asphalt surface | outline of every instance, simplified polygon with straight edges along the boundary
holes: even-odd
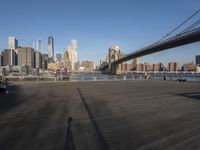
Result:
[[[131,81],[118,81],[96,82],[80,82],[58,83],[34,84],[21,84],[10,86],[8,94],[0,93],[0,150],[94,150],[113,150],[154,149],[200,149],[200,84],[187,82],[139,80]]]

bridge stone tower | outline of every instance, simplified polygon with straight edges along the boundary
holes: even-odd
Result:
[[[108,61],[109,65],[109,69],[111,74],[116,74],[120,71],[119,70],[118,64],[115,64],[111,63],[119,59],[120,57],[120,47],[115,45],[116,46],[113,46],[110,48],[109,49]]]

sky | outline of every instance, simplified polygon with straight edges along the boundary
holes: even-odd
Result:
[[[149,45],[158,40],[175,28],[200,8],[200,0],[117,0],[0,0],[0,51],[8,47],[8,36],[15,36],[18,40],[20,46],[27,46],[39,39],[43,39],[44,49],[47,53],[47,44],[48,36],[51,34],[54,38],[55,53],[63,53],[65,47],[66,49],[70,43],[71,39],[77,39],[78,43],[78,56],[79,60],[93,60],[98,64],[100,59],[104,59],[108,54],[108,48],[114,45],[119,45],[122,53],[127,54]],[[191,62],[195,62],[195,55],[200,55],[200,42],[191,44],[142,57],[140,58],[141,62],[146,62],[155,63],[162,62],[165,64],[170,61],[175,61],[181,64]],[[200,18],[200,14],[190,22]],[[189,26],[188,22],[185,27]]]

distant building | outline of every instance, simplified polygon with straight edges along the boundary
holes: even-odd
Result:
[[[146,62],[143,64],[143,71],[148,72],[153,70],[153,65]]]
[[[159,64],[153,64],[153,71],[163,71],[163,64],[161,63],[157,63]]]
[[[81,66],[80,60],[79,62],[78,60],[75,64],[75,70],[79,70]]]
[[[46,54],[41,54],[41,67],[44,71],[45,70],[48,68],[48,55]]]
[[[21,66],[25,66],[25,65],[30,67],[33,68],[34,68],[34,49],[30,47],[20,47],[17,49],[18,53],[18,65]]]
[[[8,37],[8,49],[13,49],[13,50],[18,48],[18,40],[14,37]]]
[[[168,65],[168,71],[171,72],[177,72],[179,68],[178,67],[178,63],[174,62],[169,62]]]
[[[120,65],[120,72],[122,73],[127,71],[131,71],[132,67],[132,65],[131,64],[123,63]]]
[[[54,61],[56,62],[52,62],[48,63],[48,69],[56,71],[57,70],[61,70],[63,67],[63,62],[59,61]]]
[[[182,71],[188,72],[189,71],[195,71],[196,69],[196,65],[192,64],[184,64],[182,68]]]
[[[67,50],[66,49],[63,55],[63,63],[64,67],[68,72],[69,70],[69,55]]]
[[[85,60],[87,61],[82,61],[82,67],[83,67],[88,71],[94,71],[94,62],[93,61]]]
[[[133,63],[133,70],[137,70],[136,69],[137,64],[139,64],[139,58],[134,58],[133,61],[132,65]]]
[[[1,54],[0,55],[0,66],[3,66],[3,58]]]
[[[197,55],[196,58],[196,65],[200,65],[200,55]]]
[[[143,71],[143,65],[144,64],[140,63],[136,65],[136,71],[140,72]]]
[[[200,73],[200,66],[196,66],[196,72],[199,73]]]
[[[7,66],[8,65],[12,66],[17,65],[16,59],[17,61],[17,56],[16,52],[12,49],[4,49],[3,53],[2,51],[3,66]]]
[[[43,53],[43,44],[42,40],[37,40],[36,45],[36,51],[40,51],[38,52]]]
[[[77,45],[77,40],[73,39],[72,41],[71,39],[71,44],[68,48],[67,52],[68,54],[67,53],[68,59],[68,70],[71,71],[75,71],[75,64],[78,60]]]
[[[48,57],[50,61],[54,61],[54,38],[51,36],[49,36],[48,39]]]
[[[34,53],[34,57],[35,59],[34,60],[35,64],[35,68],[37,68],[41,69],[42,68],[41,57],[41,53],[39,51],[35,51]]]
[[[58,53],[56,55],[56,59],[57,61],[61,61],[62,59],[62,54]]]

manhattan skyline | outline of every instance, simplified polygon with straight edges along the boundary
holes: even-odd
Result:
[[[1,21],[0,32],[0,50],[7,48],[9,35],[17,38],[20,46],[24,46],[29,45],[39,39],[43,40],[44,48],[44,52],[47,53],[47,40],[50,33],[54,38],[55,53],[63,53],[64,49],[69,45],[71,39],[76,39],[79,41],[78,54],[78,59],[83,60],[89,59],[98,63],[100,59],[105,58],[108,53],[108,48],[114,45],[119,45],[122,52],[126,54],[149,45],[158,40],[180,24],[192,14],[199,9],[200,2],[196,0],[187,1],[185,0],[179,0],[175,1],[171,0],[163,2],[156,0],[150,2],[146,1],[133,1],[129,0],[123,1],[115,0],[103,1],[95,1],[87,0],[83,2],[82,0],[69,1],[59,0],[61,1],[45,0],[41,1],[37,0],[32,0],[28,1],[23,0],[15,1],[10,1],[2,0],[0,7],[0,17]],[[153,63],[161,62],[165,63],[171,61],[176,61],[181,64],[194,61],[195,59],[195,55],[199,55],[200,51],[200,42],[161,52],[140,58],[143,62],[147,61]],[[199,18],[200,14],[196,17]]]

